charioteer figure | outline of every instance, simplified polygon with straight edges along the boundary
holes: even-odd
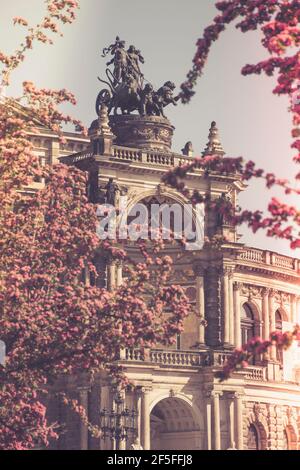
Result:
[[[125,49],[125,41],[123,41],[117,40],[116,43],[111,50],[111,54],[115,56],[105,65],[110,66],[108,65],[114,64],[114,70],[113,75],[115,79],[114,84],[116,84],[120,82],[125,77],[127,66],[127,53]]]
[[[144,59],[140,51],[135,48],[135,46],[131,45],[128,50],[127,53],[127,73],[130,74],[136,78],[139,83],[141,83],[141,79],[144,77],[140,69],[140,67],[139,63],[145,64],[144,63]]]

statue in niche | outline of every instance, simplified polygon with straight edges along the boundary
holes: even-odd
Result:
[[[114,184],[113,178],[109,178],[109,180],[107,184],[104,189],[106,190],[105,197],[105,203],[108,204],[115,206],[116,202],[117,194],[120,190],[119,186],[115,183]]]
[[[224,192],[223,192],[216,202],[216,212],[217,210],[216,217],[216,222],[217,228],[219,228],[223,226],[226,221],[226,217],[223,211],[226,207],[231,207],[232,205],[230,196]],[[222,212],[219,210],[222,209]]]
[[[88,201],[92,203],[96,203],[99,202],[99,197],[98,176],[98,172],[97,170],[95,171],[90,171],[88,176],[87,187],[87,193]]]

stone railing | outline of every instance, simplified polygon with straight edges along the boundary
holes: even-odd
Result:
[[[256,249],[254,249],[250,248],[252,249],[247,249],[247,250],[243,252],[238,255],[238,259],[249,261],[257,262],[261,263],[265,261],[264,258],[264,253],[262,250]]]
[[[124,349],[120,355],[120,359],[132,362],[149,362],[155,364],[173,366],[189,366],[196,367],[215,366],[220,367],[224,365],[228,356],[232,352],[223,352],[195,351],[156,349],[147,350],[143,353],[137,349]]]
[[[126,361],[139,362],[141,361],[146,362],[150,362],[154,364],[168,365],[173,366],[199,366],[203,365],[204,359],[204,354],[208,355],[207,353],[196,351],[197,352],[190,351],[168,350],[158,349],[154,349],[148,350],[143,353],[139,350],[135,349],[126,349],[121,352],[120,359],[125,359]]]
[[[194,157],[188,157],[184,155],[170,152],[161,152],[158,150],[154,150],[135,148],[113,145],[111,158],[121,161],[149,164],[154,166],[171,167],[176,167],[192,161]],[[66,155],[60,157],[60,160],[69,164],[74,164],[95,156],[91,150],[89,149],[73,154]]]
[[[147,350],[143,353],[137,349],[125,349],[121,351],[120,360],[138,363],[144,362],[150,364],[163,366],[176,367],[223,367],[228,357],[233,352],[229,351],[208,351],[204,350],[200,351],[153,349]],[[261,382],[271,379],[267,377],[267,367],[260,365],[250,365],[246,368],[241,370],[244,376],[245,380]]]
[[[295,262],[298,261],[294,259],[286,256],[280,255],[276,253],[271,253],[271,263],[272,265],[284,268],[293,269],[295,268]]]
[[[150,350],[150,362],[157,364],[167,365],[174,366],[202,366],[201,360],[203,356],[201,352],[181,351],[154,350]]]
[[[138,162],[142,161],[142,154],[141,150],[135,149],[127,149],[123,147],[114,146],[113,150],[113,154],[114,158],[121,160],[129,161]]]
[[[163,166],[174,167],[191,160],[191,157],[187,157],[183,155],[173,153],[161,152],[153,150],[140,149],[136,148],[134,149],[121,146],[113,146],[113,157],[117,160],[132,162],[137,162],[150,164],[156,166]]]
[[[245,368],[245,378],[246,380],[261,381],[265,381],[266,379],[266,368],[261,366],[248,366],[246,370]]]
[[[82,151],[74,154],[61,156],[59,159],[62,163],[74,164],[81,161],[86,160],[93,157],[94,156],[93,152],[89,149]]]
[[[132,361],[137,362],[146,360],[141,350],[135,349],[126,349],[121,351],[120,358],[128,361]]]
[[[157,165],[161,165],[174,166],[174,157],[171,153],[170,155],[166,154],[161,154],[153,152],[147,152],[146,157],[146,162],[152,164]]]
[[[238,260],[254,263],[258,263],[273,266],[278,268],[282,268],[290,270],[297,271],[300,269],[300,260],[286,256],[266,250],[262,250],[254,248],[246,248],[243,252],[238,255]]]

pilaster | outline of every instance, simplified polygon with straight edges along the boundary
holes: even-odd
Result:
[[[220,269],[214,265],[210,265],[207,269],[204,283],[205,293],[205,308],[207,323],[205,334],[205,342],[208,346],[215,347],[219,347],[222,342],[221,310],[221,286]]]

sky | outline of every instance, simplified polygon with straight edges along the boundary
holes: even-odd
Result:
[[[53,46],[38,45],[29,54],[25,62],[13,75],[13,82],[6,94],[14,96],[20,94],[22,80],[31,80],[41,87],[66,88],[74,93],[77,99],[77,107],[67,109],[88,126],[95,117],[94,105],[97,94],[102,87],[96,78],[104,75],[106,59],[101,58],[102,49],[114,42],[117,35],[126,41],[126,45],[134,44],[142,53],[145,59],[143,70],[145,77],[157,88],[169,79],[180,86],[191,65],[197,39],[216,14],[213,0],[82,0],[77,19],[73,26],[63,26],[64,38],[57,37]],[[166,114],[175,127],[173,150],[179,152],[187,141],[192,141],[196,156],[200,154],[205,147],[211,121],[215,120],[219,129],[221,141],[228,157],[242,156],[247,160],[253,160],[260,167],[277,174],[282,178],[292,179],[297,169],[292,160],[294,153],[290,147],[291,114],[287,112],[289,104],[287,98],[272,95],[275,78],[260,76],[243,77],[240,72],[245,63],[255,63],[266,58],[266,52],[260,43],[261,37],[259,32],[242,33],[231,26],[214,45],[203,75],[196,86],[196,94],[189,105],[168,106]],[[12,17],[22,16],[34,24],[40,20],[45,8],[43,0],[0,0],[1,13],[0,26],[0,49],[5,53],[12,53],[23,38],[24,31],[20,26],[12,27]],[[240,197],[240,206],[250,209],[265,209],[271,197],[280,197],[289,204],[296,204],[295,198],[283,196],[279,190],[266,190],[261,182],[253,180],[245,192]],[[268,238],[261,232],[254,234],[244,226],[238,229],[243,236],[240,241],[248,245],[299,257],[298,252],[290,250],[287,241]]]

